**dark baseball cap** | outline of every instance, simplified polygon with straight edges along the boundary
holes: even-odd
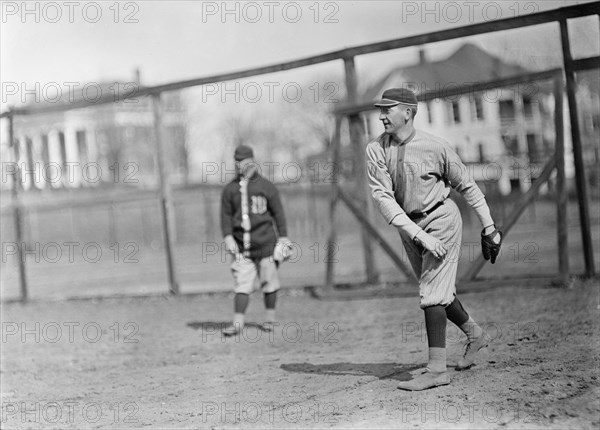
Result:
[[[379,107],[391,107],[395,106],[399,104],[403,104],[413,106],[417,106],[417,98],[414,92],[409,89],[405,88],[392,88],[384,91],[381,100],[374,104],[374,106]]]
[[[235,149],[234,156],[235,161],[241,161],[248,158],[252,158],[254,157],[252,148],[248,146],[244,145],[240,145]]]

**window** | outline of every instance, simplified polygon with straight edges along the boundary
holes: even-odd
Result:
[[[427,101],[426,103],[427,113],[428,123],[431,124],[433,123],[432,109],[432,105],[431,101]]]
[[[527,139],[528,155],[530,163],[540,163],[542,160],[542,155],[540,150],[537,144],[537,136],[534,134],[527,134]]]
[[[25,141],[25,162],[27,166],[27,171],[31,171],[33,170],[34,162],[35,162],[33,152],[33,142],[31,138],[26,136]]]
[[[484,144],[481,142],[478,143],[479,161],[481,163],[486,163],[487,161],[487,159],[485,155]]]
[[[44,166],[48,166],[50,160],[49,159],[49,149],[48,136],[49,135],[45,134],[41,136],[41,157],[43,165]]]
[[[503,135],[502,138],[508,155],[518,156],[519,154],[518,140],[517,140],[516,136],[508,135]]]
[[[514,101],[511,99],[507,99],[509,100],[500,100],[499,106],[500,110],[500,117],[504,119],[514,119],[515,115]]]
[[[511,178],[510,181],[511,188],[511,192],[516,192],[516,193],[520,192],[520,179],[518,178]]]
[[[525,116],[532,116],[533,114],[533,102],[531,98],[529,97],[523,97],[523,112]]]
[[[471,101],[471,116],[474,121],[477,120],[484,120],[483,103],[481,94],[476,94]]]
[[[63,169],[66,169],[67,165],[66,145],[65,141],[65,137],[63,132],[59,132],[58,134],[59,140],[59,151]]]
[[[25,144],[25,150],[24,157],[25,167],[22,173],[25,180],[30,184],[32,189],[38,188],[36,187],[38,179],[36,172],[38,171],[34,167],[36,164],[34,157],[33,141],[30,137],[26,137],[24,142]]]
[[[88,151],[86,137],[86,132],[82,130],[76,132],[76,138],[78,153],[78,158],[81,163],[84,164],[88,162]]]
[[[460,112],[459,105],[458,101],[453,101],[452,104],[452,118],[454,123],[460,123],[461,121],[460,116]]]

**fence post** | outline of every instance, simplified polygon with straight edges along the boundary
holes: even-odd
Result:
[[[116,225],[115,204],[113,199],[108,206],[108,220],[109,246],[111,246],[117,242]]]
[[[355,173],[355,199],[367,218],[369,218],[369,199],[367,189],[367,185],[365,143],[365,128],[360,114],[356,113],[348,116],[351,146],[354,159]],[[367,283],[377,283],[379,280],[379,274],[376,268],[372,243],[371,238],[367,230],[361,224],[361,231],[364,257],[367,279]],[[357,81],[355,67],[354,57],[346,57],[344,59],[347,94],[348,101],[353,104],[357,102],[358,97],[357,92]]]
[[[556,136],[555,141],[555,152],[557,172],[556,193],[557,215],[557,234],[560,282],[564,286],[568,286],[569,282],[569,262],[568,239],[567,213],[568,197],[565,175],[564,142],[563,101],[563,85],[561,77],[557,76],[554,80],[554,110],[555,132]]]
[[[338,186],[340,163],[340,151],[341,127],[342,117],[337,115],[335,119],[335,129],[332,142],[331,157],[333,166],[331,190],[330,193],[329,220],[329,230],[325,256],[326,270],[325,288],[331,290],[334,286],[334,267],[335,249],[337,236],[335,215],[338,199]]]
[[[202,194],[202,202],[204,214],[204,237],[209,241],[214,240],[220,236],[215,234],[217,226],[215,224],[213,214],[213,208],[210,204],[213,200],[211,195],[212,191],[211,189],[203,189]]]
[[[21,298],[22,303],[28,301],[28,287],[25,264],[23,257],[23,251],[22,247],[26,246],[23,239],[23,223],[19,192],[21,188],[21,176],[19,164],[19,148],[14,139],[14,115],[9,111],[8,119],[9,123],[8,131],[9,145],[12,149],[15,170],[13,174],[13,181],[11,191],[11,197],[13,208],[13,218],[15,233],[15,237],[18,267]]]
[[[157,158],[160,192],[160,205],[162,216],[162,225],[166,256],[169,286],[171,294],[179,294],[179,290],[173,256],[173,239],[174,233],[171,218],[173,211],[172,199],[169,185],[165,173],[165,166],[163,146],[163,133],[162,118],[163,108],[161,98],[161,93],[153,93],[152,95],[154,132],[156,145],[155,149]]]
[[[595,274],[592,237],[590,223],[589,207],[583,158],[582,144],[580,135],[579,120],[576,97],[575,93],[577,85],[575,81],[575,73],[572,66],[572,59],[569,40],[568,28],[566,19],[559,20],[561,37],[563,57],[563,66],[565,71],[567,95],[569,110],[573,152],[578,198],[580,223],[586,271],[586,275],[591,277]]]

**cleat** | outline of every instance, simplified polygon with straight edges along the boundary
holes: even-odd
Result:
[[[479,338],[466,344],[464,356],[457,362],[456,370],[464,370],[468,369],[474,365],[475,358],[480,350],[488,346],[491,340],[487,334],[482,334]]]
[[[222,330],[222,334],[225,336],[233,336],[241,332],[241,331],[238,326],[234,326],[233,324],[228,326]]]
[[[415,377],[409,381],[403,381],[398,384],[398,389],[412,391],[419,391],[436,387],[450,384],[450,379],[447,372],[433,372],[427,371]]]

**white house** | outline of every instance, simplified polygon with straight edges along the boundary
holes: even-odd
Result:
[[[539,166],[553,153],[554,137],[548,130],[553,130],[553,116],[545,101],[551,96],[552,84],[547,83],[522,84],[500,89],[489,89],[485,91],[454,96],[443,97],[419,104],[415,126],[447,140],[471,168],[476,180],[496,180],[501,194],[506,194],[515,189],[526,190],[530,184],[532,175],[539,173]],[[443,61],[428,62],[423,51],[420,52],[420,62],[414,66],[396,68],[369,89],[364,96],[365,100],[377,100],[386,88],[405,86],[418,92],[452,90],[465,84],[482,83],[528,73],[523,67],[506,63],[473,44],[465,44]],[[367,118],[368,135],[377,135],[381,129],[377,111],[372,111]]]
[[[16,161],[21,169],[23,186],[26,190],[89,187],[116,184],[138,187],[152,186],[157,181],[152,104],[148,97],[135,97],[130,100],[94,106],[92,100],[90,107],[61,112],[26,115],[15,115],[14,120],[14,135],[18,156]],[[163,117],[165,140],[166,163],[171,174],[185,173],[187,160],[185,152],[185,109],[177,93],[163,94],[165,110]],[[113,82],[96,84],[104,94],[130,91],[134,83]],[[46,99],[24,107],[35,109],[36,105],[51,105]],[[3,147],[3,161],[13,157],[7,147]],[[9,164],[3,162],[3,177],[8,177]],[[68,97],[53,102],[58,104],[67,103]],[[2,180],[2,187],[11,187],[11,182]]]

